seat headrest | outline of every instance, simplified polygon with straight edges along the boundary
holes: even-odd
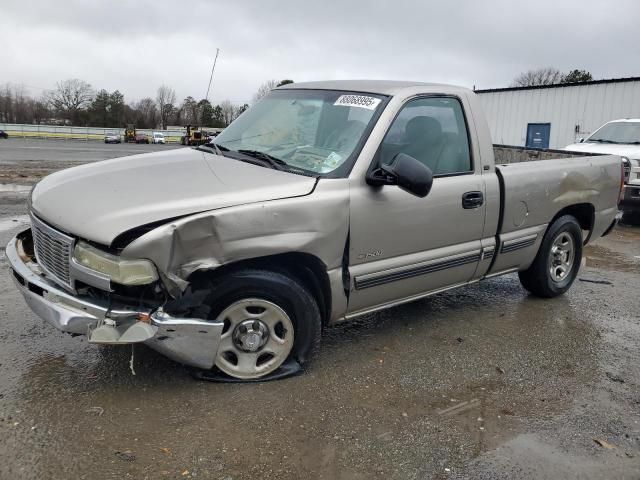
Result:
[[[441,123],[436,119],[429,116],[417,116],[408,121],[405,127],[405,136],[407,141],[412,142],[419,142],[432,143],[439,139],[443,133]]]

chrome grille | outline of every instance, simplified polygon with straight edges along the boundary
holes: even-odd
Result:
[[[72,287],[69,270],[74,239],[52,228],[32,215],[31,218],[34,246],[37,262],[47,273],[66,286]]]

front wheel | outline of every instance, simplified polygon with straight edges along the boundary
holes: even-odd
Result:
[[[537,296],[551,298],[563,294],[570,288],[578,273],[582,257],[582,231],[580,226],[573,216],[565,215],[554,221],[546,232],[536,258],[527,270],[519,272],[519,278],[525,289]]]
[[[230,273],[219,279],[210,282],[205,288],[211,292],[209,299],[204,302],[209,308],[209,318],[221,320],[224,324],[215,364],[219,370],[232,377],[245,380],[251,380],[263,377],[275,371],[288,359],[294,359],[303,366],[309,361],[319,344],[322,324],[318,304],[305,287],[293,277],[285,273],[264,270],[246,269]]]

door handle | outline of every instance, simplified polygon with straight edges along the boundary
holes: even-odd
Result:
[[[472,209],[477,208],[483,205],[484,201],[483,193],[479,191],[470,191],[472,192],[467,192],[462,195],[462,207],[465,209]]]

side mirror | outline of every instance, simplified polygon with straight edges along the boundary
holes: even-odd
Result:
[[[425,165],[409,155],[402,153],[398,153],[394,158],[390,165],[383,164],[367,176],[367,183],[374,186],[389,185],[395,185],[411,194],[422,198],[428,195],[432,187],[433,179],[433,172]]]
[[[581,137],[582,138],[579,138],[578,142],[581,143],[582,143],[586,140],[585,139]]]

